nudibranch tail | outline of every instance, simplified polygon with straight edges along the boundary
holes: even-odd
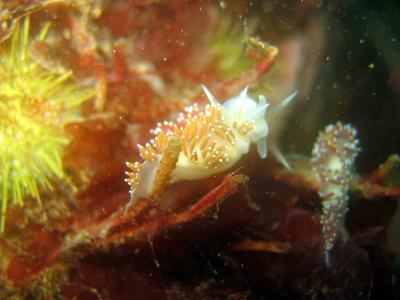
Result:
[[[160,163],[160,159],[158,158],[151,161],[147,161],[147,160],[142,163],[135,162],[134,164],[128,162],[126,163],[128,167],[131,171],[125,173],[129,176],[126,180],[130,187],[130,192],[132,200],[139,198],[145,198],[149,196],[152,192],[153,188],[153,184],[156,172],[159,167]]]
[[[125,173],[129,176],[126,180],[130,186],[131,200],[128,207],[138,198],[146,198],[148,197],[154,199],[159,197],[170,181],[172,174],[175,169],[179,156],[182,150],[182,142],[181,138],[174,136],[165,137],[165,135],[161,135],[156,138],[155,143],[158,147],[154,148],[148,143],[145,147],[138,145],[140,156],[144,159],[144,163],[131,163],[127,162],[126,164],[131,171]],[[162,150],[162,153],[161,153],[157,150]]]

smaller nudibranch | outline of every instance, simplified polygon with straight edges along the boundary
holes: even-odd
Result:
[[[174,136],[182,139],[182,149],[172,176],[172,181],[203,179],[228,169],[238,162],[242,155],[248,153],[251,144],[255,142],[260,158],[267,158],[267,146],[268,126],[265,116],[269,104],[264,96],[259,96],[258,102],[248,95],[248,88],[243,89],[237,96],[229,99],[221,105],[206,87],[202,86],[205,93],[210,103],[201,108],[196,104],[186,108],[185,113],[181,113],[175,122],[168,122],[158,123],[156,128],[151,131],[155,137],[144,146],[138,145],[139,152],[144,163],[126,163],[131,170],[126,180],[131,187],[130,191],[132,199],[149,197],[152,193],[154,178],[170,136]]]
[[[331,259],[331,252],[338,237],[345,239],[347,238],[347,232],[345,226],[345,216],[348,210],[349,195],[349,191],[352,178],[352,171],[355,160],[360,151],[359,142],[357,135],[357,130],[349,124],[338,123],[326,126],[325,130],[320,132],[313,147],[311,160],[315,174],[320,184],[320,188],[318,192],[322,200],[322,213],[320,218],[320,222],[322,226],[322,235],[324,252],[326,265],[330,267]]]

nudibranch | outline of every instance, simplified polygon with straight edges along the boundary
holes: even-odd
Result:
[[[182,141],[182,148],[172,174],[172,181],[203,179],[230,168],[240,159],[242,155],[247,153],[252,143],[256,144],[259,155],[264,159],[267,155],[267,146],[268,126],[265,116],[269,104],[264,96],[260,95],[257,101],[249,96],[247,87],[236,96],[221,104],[216,99],[204,85],[203,90],[210,103],[201,108],[196,104],[186,108],[184,113],[181,113],[175,122],[166,121],[162,123],[158,123],[156,128],[151,131],[154,137],[151,141],[143,146],[138,144],[140,155],[144,162],[126,163],[131,171],[127,173],[128,177],[126,180],[130,186],[131,200],[149,197],[152,193],[154,178],[167,145],[169,137],[179,137]]]
[[[337,122],[326,127],[324,131],[320,132],[312,150],[312,157],[313,169],[320,184],[319,194],[322,200],[322,214],[320,218],[320,222],[322,226],[322,235],[324,252],[326,265],[330,266],[330,257],[331,251],[338,236],[346,239],[347,233],[345,228],[344,219],[348,210],[349,192],[353,166],[355,159],[360,151],[359,142],[356,129],[349,124],[344,124]]]

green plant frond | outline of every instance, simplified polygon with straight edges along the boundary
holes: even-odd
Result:
[[[7,162],[3,162],[2,179],[3,183],[2,184],[2,203],[1,220],[0,229],[2,233],[4,231],[6,211],[7,211],[8,199],[8,188],[7,184],[9,179],[10,167],[9,163]]]
[[[29,53],[28,49],[29,37],[30,26],[30,22],[29,18],[25,18],[24,21],[23,27],[21,31],[21,46],[25,47],[25,51],[21,51],[21,53],[27,54]],[[25,59],[28,57],[24,57]]]
[[[44,40],[47,35],[48,32],[51,24],[49,23],[51,22],[46,22],[42,29],[37,37],[37,40],[42,41]]]
[[[38,156],[43,162],[47,169],[54,173],[57,177],[62,178],[64,173],[62,167],[61,160],[59,159],[54,155],[52,155],[53,153],[46,151],[42,151],[42,152],[38,154]]]
[[[16,180],[12,180],[13,188],[12,186],[13,195],[12,199],[14,199],[18,202],[14,203],[21,206],[23,205],[23,202],[19,200],[22,200],[22,195],[21,186]]]
[[[65,124],[82,120],[80,113],[80,105],[94,96],[95,92],[93,88],[82,88],[72,81],[72,71],[66,71],[62,74],[54,73],[42,67],[31,55],[30,23],[28,18],[17,22],[13,30],[12,36],[4,43],[0,45],[0,175],[1,200],[0,233],[5,230],[7,208],[10,204],[23,206],[26,200],[34,198],[40,206],[42,200],[40,196],[41,192],[52,189],[55,181],[63,182],[68,186],[62,163],[63,152],[69,140],[64,130]],[[40,31],[36,39],[45,40],[51,24],[47,22]]]
[[[209,44],[210,50],[216,57],[219,70],[225,75],[229,77],[234,76],[248,69],[252,66],[253,62],[251,59],[246,56],[246,41],[248,38],[249,31],[253,31],[253,26],[245,25],[241,22],[237,22],[233,16],[224,16],[219,22],[211,39]]]

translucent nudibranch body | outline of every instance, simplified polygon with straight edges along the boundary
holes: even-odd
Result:
[[[126,163],[132,172],[127,172],[132,199],[149,197],[152,193],[154,178],[167,145],[169,137],[174,136],[182,139],[182,150],[179,156],[173,175],[172,181],[187,180],[195,180],[205,178],[226,170],[233,166],[241,157],[249,151],[251,143],[257,144],[258,152],[261,158],[267,157],[267,145],[266,140],[268,133],[268,127],[265,116],[268,105],[266,98],[260,95],[257,102],[247,94],[247,88],[241,91],[239,95],[228,100],[221,105],[208,90],[203,86],[204,91],[211,103],[201,107],[195,104],[185,109],[185,113],[181,113],[175,122],[168,122],[158,123],[156,128],[151,131],[156,137],[144,146],[138,145],[139,151],[144,163]]]
[[[352,170],[354,161],[360,150],[356,131],[351,125],[338,122],[334,125],[328,125],[323,132],[320,133],[314,145],[312,153],[312,160],[314,171],[320,183],[320,187],[319,194],[322,200],[322,214],[320,218],[320,222],[322,226],[322,234],[324,251],[326,264],[330,266],[330,253],[339,234],[346,238],[347,233],[345,229],[344,219],[348,208],[348,202],[349,198],[348,193],[352,176]]]

